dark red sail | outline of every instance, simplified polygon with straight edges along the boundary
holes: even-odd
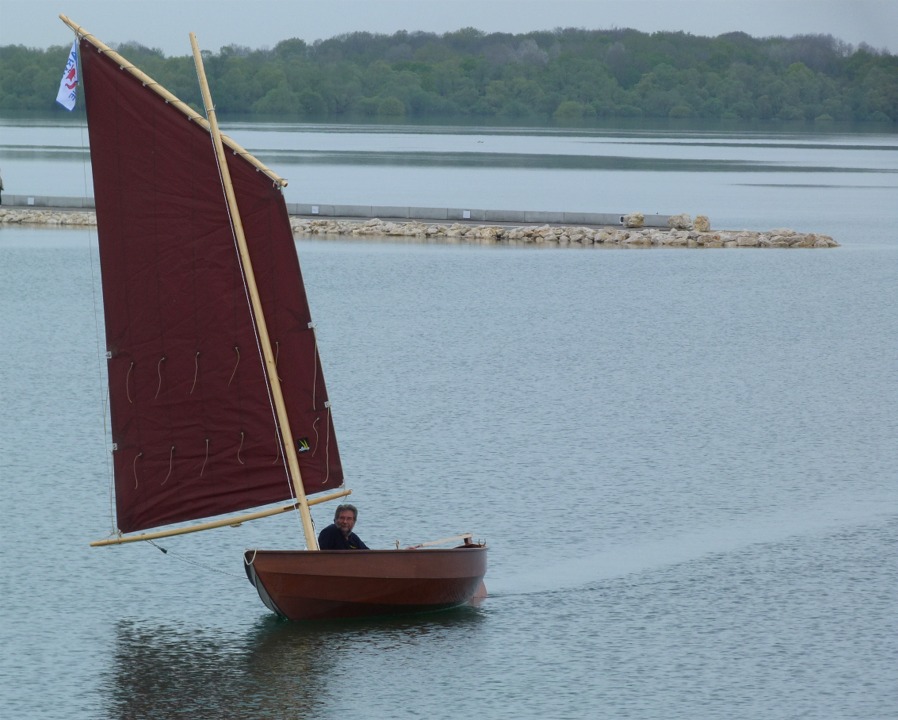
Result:
[[[122,533],[216,515],[288,499],[292,493],[212,142],[207,130],[84,39],[81,43],[82,80],[86,100],[103,284],[118,525]],[[343,476],[310,314],[283,195],[275,182],[244,157],[225,149],[270,337],[307,494],[340,487]]]

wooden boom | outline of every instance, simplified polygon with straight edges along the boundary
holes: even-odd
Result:
[[[115,545],[141,541],[146,541],[218,528],[228,526],[237,526],[244,522],[271,516],[299,509],[299,503],[295,502],[288,505],[258,511],[238,516],[211,521],[188,526],[173,528],[135,535],[124,535],[91,542],[90,546],[95,547]],[[349,495],[353,491],[345,489],[340,491],[308,500],[307,504],[311,506]]]

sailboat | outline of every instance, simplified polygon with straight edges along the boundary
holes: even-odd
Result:
[[[289,620],[306,621],[445,610],[483,596],[487,546],[467,534],[450,539],[450,548],[434,544],[379,550],[320,550],[309,506],[348,496],[314,329],[282,189],[287,183],[234,141],[220,133],[195,35],[189,35],[206,111],[205,118],[63,14],[59,16],[79,37],[80,79],[84,90],[92,167],[105,318],[116,529],[93,546],[148,540],[231,525],[286,512],[298,512],[306,549],[288,550],[247,549],[242,560],[248,577],[268,609]]]

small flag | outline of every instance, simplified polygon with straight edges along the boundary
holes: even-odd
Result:
[[[79,81],[77,63],[77,38],[73,43],[60,84],[56,100],[64,107],[70,111],[74,110],[76,102],[76,89]]]

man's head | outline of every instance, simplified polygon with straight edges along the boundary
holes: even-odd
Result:
[[[336,509],[334,517],[334,522],[346,538],[352,531],[357,519],[358,512],[356,506],[349,504],[341,504]]]

